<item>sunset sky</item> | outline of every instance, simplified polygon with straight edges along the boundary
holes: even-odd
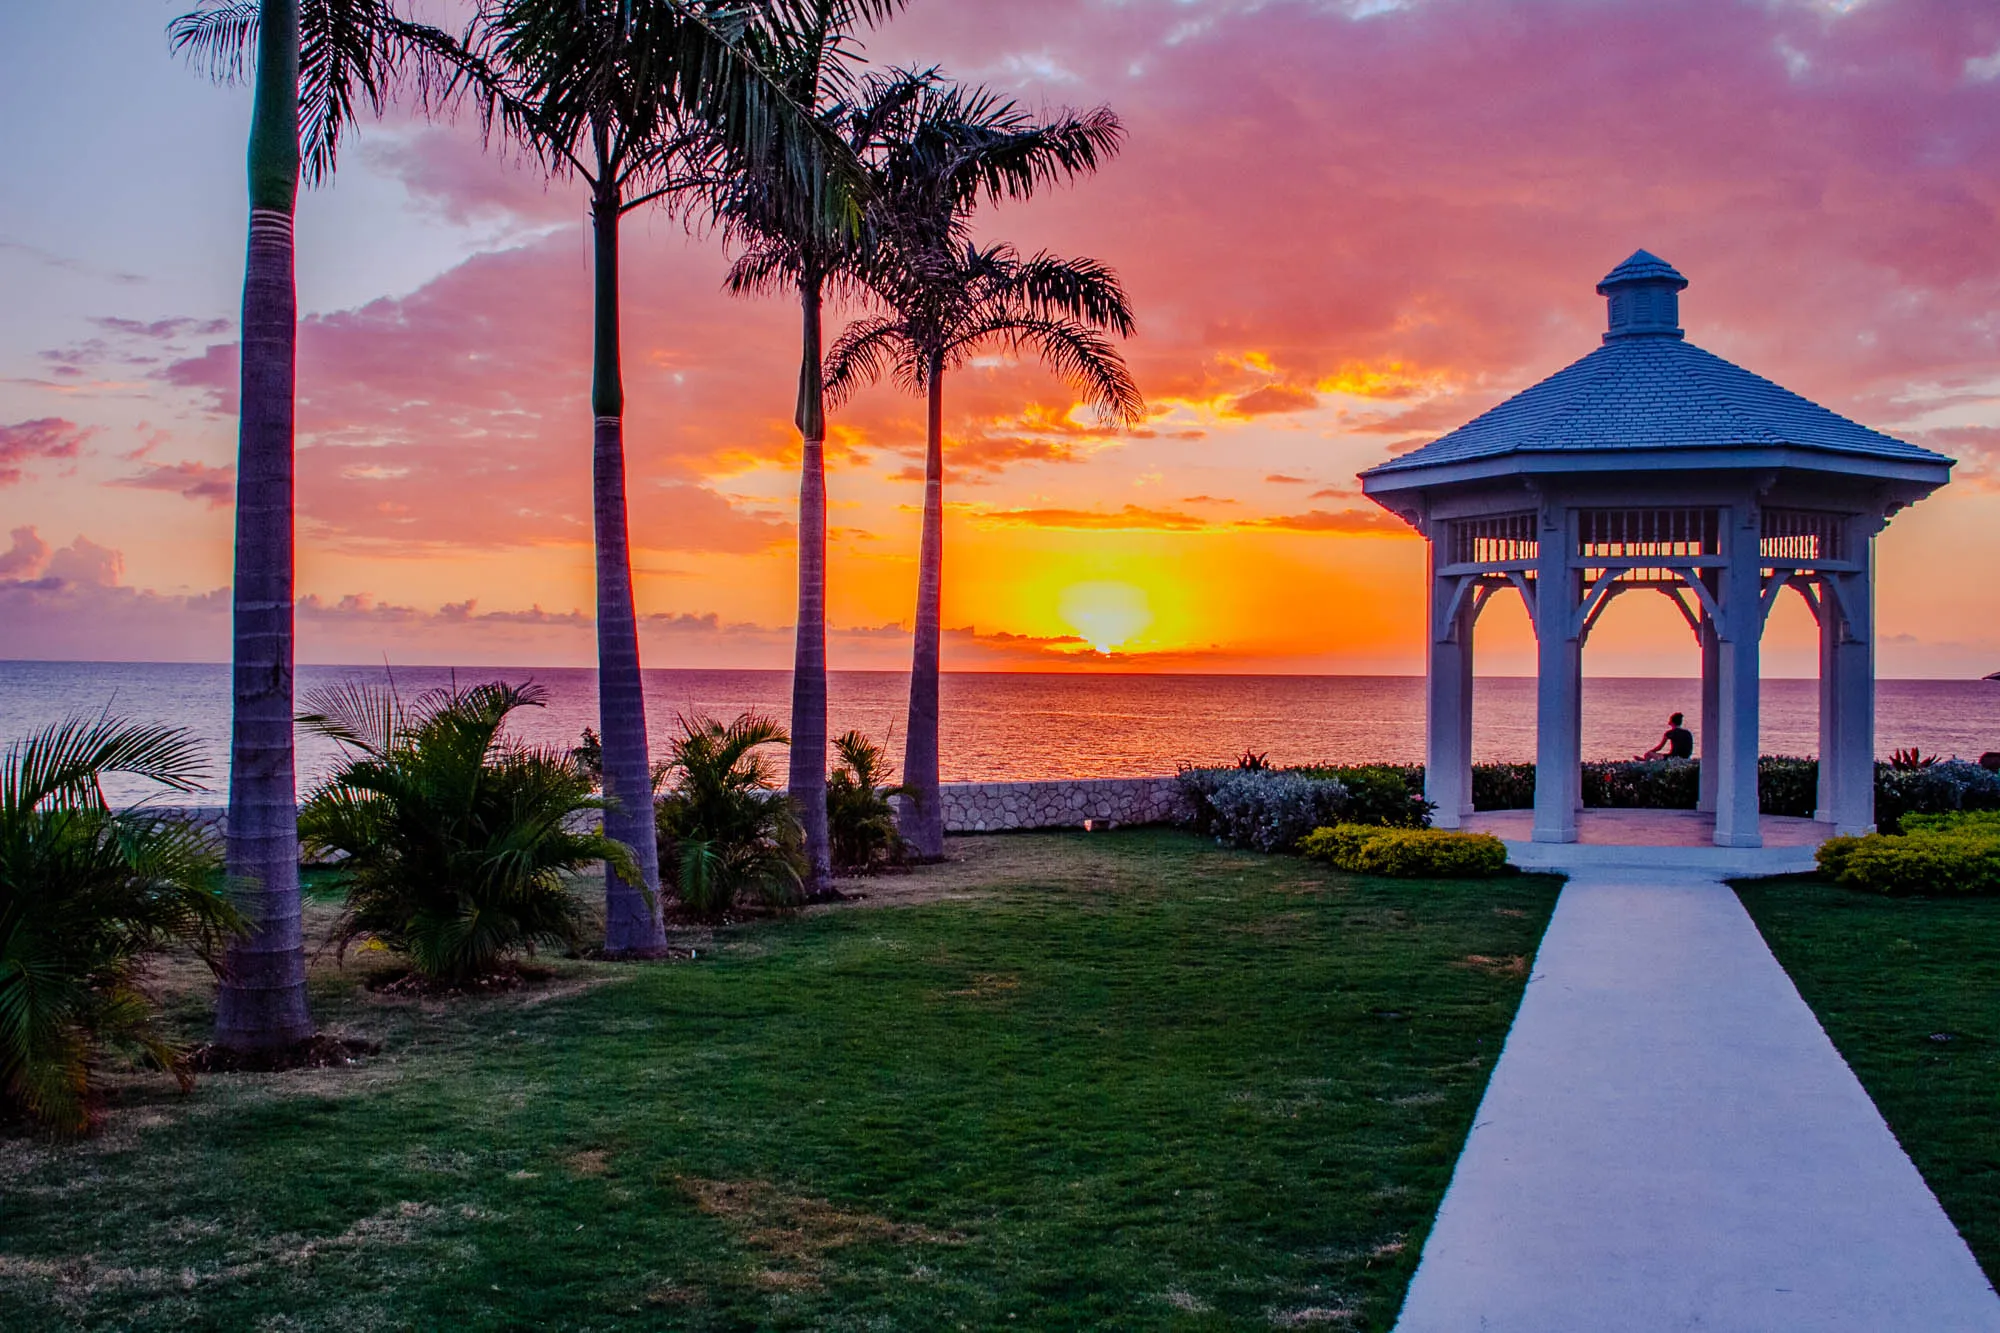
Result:
[[[1593,349],[1604,322],[1595,280],[1642,245],[1690,277],[1681,319],[1693,341],[1856,419],[1960,459],[1952,486],[1895,521],[1880,544],[1881,674],[1962,677],[2000,669],[2000,12],[1990,0],[1353,0],[917,0],[867,45],[879,63],[929,62],[1042,107],[1112,105],[1130,132],[1126,151],[1092,180],[980,218],[983,235],[1109,262],[1129,285],[1140,327],[1126,349],[1151,412],[1138,430],[1104,430],[1040,369],[989,358],[947,382],[946,669],[1420,672],[1422,541],[1358,496],[1354,473],[1453,426]],[[169,56],[163,28],[186,0],[92,0],[91,6],[8,4],[0,20],[0,452],[0,657],[226,661],[247,90],[212,88]],[[351,145],[335,187],[306,195],[300,210],[299,657],[319,662],[581,664],[590,661],[588,278],[581,192],[482,142],[473,123],[425,125],[394,114]],[[662,213],[631,219],[624,267],[629,466],[643,647],[648,666],[788,666],[794,598],[796,309],[724,295],[722,247]],[[832,427],[831,657],[834,668],[907,667],[921,470],[921,405],[884,386],[836,413]],[[1621,599],[1592,640],[1588,668],[1599,674],[1693,674],[1694,643],[1665,599]],[[1531,671],[1526,620],[1514,602],[1480,625],[1485,670]],[[1771,673],[1811,675],[1810,619],[1789,601],[1770,630]]]

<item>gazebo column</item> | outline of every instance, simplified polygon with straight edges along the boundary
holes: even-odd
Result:
[[[1818,731],[1817,795],[1814,820],[1831,825],[1837,821],[1841,742],[1839,718],[1839,661],[1837,649],[1845,624],[1839,608],[1839,597],[1834,585],[1835,575],[1827,574],[1819,580]]]
[[[1746,504],[1730,509],[1722,545],[1728,563],[1722,574],[1722,620],[1718,656],[1716,700],[1717,766],[1714,843],[1726,847],[1762,846],[1758,795],[1760,648],[1764,619],[1761,571],[1761,518],[1756,505]]]
[[[1823,744],[1823,767],[1832,767],[1833,821],[1837,835],[1860,835],[1874,830],[1875,767],[1872,533],[1856,532],[1850,546],[1857,549],[1861,571],[1831,576],[1840,586],[1833,600],[1840,604],[1836,640],[1829,648],[1833,721],[1832,744]],[[1836,619],[1823,609],[1823,619]]]
[[[1458,578],[1436,576],[1437,556],[1434,542],[1431,549],[1430,600],[1426,682],[1427,741],[1424,796],[1437,807],[1433,817],[1436,827],[1456,830],[1471,807],[1470,760],[1472,589],[1460,590]]]
[[[1719,730],[1720,638],[1715,620],[1704,609],[1699,625],[1700,665],[1700,699],[1698,725],[1698,810],[1713,814],[1716,810],[1716,797],[1720,768],[1718,749],[1720,741]],[[1706,579],[1706,575],[1697,573],[1695,577]]]
[[[1569,568],[1569,555],[1575,544],[1570,509],[1552,505],[1543,510],[1538,541],[1535,624],[1538,639],[1537,760],[1533,841],[1571,844],[1577,840],[1577,814],[1581,797],[1580,742],[1581,647],[1578,622],[1577,572]]]

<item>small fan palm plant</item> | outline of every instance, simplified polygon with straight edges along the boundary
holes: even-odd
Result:
[[[458,985],[501,970],[515,953],[542,945],[572,947],[582,925],[581,908],[566,878],[602,861],[637,877],[628,849],[600,832],[577,829],[577,815],[607,807],[568,754],[521,745],[503,735],[507,717],[519,708],[545,706],[546,692],[534,684],[492,683],[427,692],[406,704],[393,689],[354,684],[313,691],[300,724],[340,745],[344,759],[330,778],[311,793],[299,812],[302,843],[319,855],[336,854],[347,898],[335,939],[342,950],[367,936],[406,956],[417,974],[438,984]]]
[[[747,893],[770,905],[788,905],[800,897],[807,870],[801,825],[792,802],[780,789],[777,775],[760,748],[790,743],[784,729],[773,720],[746,713],[729,724],[701,715],[680,718],[682,733],[675,741],[663,775],[666,789],[655,805],[663,865],[670,866],[680,904],[691,914],[708,917],[729,911]]]
[[[156,1027],[156,1008],[140,985],[146,960],[171,944],[190,945],[215,968],[221,947],[246,925],[223,888],[221,860],[206,833],[188,822],[136,809],[115,813],[106,804],[101,779],[112,773],[143,777],[178,793],[200,790],[204,772],[196,744],[185,731],[106,718],[60,721],[11,746],[0,761],[0,1107],[23,1111],[62,1133],[87,1130],[92,1069],[109,1053],[125,1054],[176,1075],[184,1089],[192,1083],[185,1052]]]
[[[906,788],[889,785],[891,769],[884,749],[859,731],[850,731],[833,741],[838,762],[826,781],[826,804],[833,868],[848,875],[868,874],[886,864],[895,864],[904,858],[904,844],[889,797],[908,794]]]

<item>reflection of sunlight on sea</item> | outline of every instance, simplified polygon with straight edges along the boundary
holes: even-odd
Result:
[[[1409,677],[1247,676],[949,673],[942,678],[943,774],[946,780],[1170,774],[1179,763],[1230,763],[1246,749],[1267,753],[1274,763],[1418,761],[1424,744],[1421,681]],[[228,732],[228,669],[224,666],[0,662],[0,741],[12,740],[68,712],[113,712],[187,726],[207,744],[221,788]],[[1878,692],[1878,745],[1883,752],[1901,746],[1971,757],[2000,746],[2000,682],[1887,681]],[[1595,758],[1631,755],[1654,743],[1671,711],[1697,712],[1698,691],[1692,680],[1589,679],[1584,694],[1585,752]],[[789,709],[789,674],[780,671],[647,671],[650,728],[657,748],[674,732],[676,713],[703,711],[725,717],[753,709],[785,720]],[[588,670],[465,668],[459,681],[535,678],[550,687],[550,706],[518,714],[518,733],[533,742],[568,746],[595,717],[594,673]],[[888,741],[892,759],[901,759],[907,677],[898,672],[834,672],[830,682],[831,734],[854,728]],[[1480,759],[1532,759],[1535,704],[1532,680],[1482,677],[1475,699],[1475,749]],[[1816,750],[1816,685],[1808,679],[1765,681],[1763,751],[1809,755]],[[298,692],[347,678],[383,678],[381,668],[301,667]],[[333,752],[327,742],[300,737],[301,785],[322,773]],[[409,694],[449,682],[452,673],[438,668],[397,669],[397,684]],[[119,800],[144,794],[127,784],[112,789]]]

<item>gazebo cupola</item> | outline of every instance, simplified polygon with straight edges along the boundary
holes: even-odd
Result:
[[[1513,588],[1525,601],[1538,641],[1538,730],[1534,838],[1546,842],[1575,841],[1581,792],[1581,665],[1588,634],[1614,596],[1639,589],[1667,596],[1701,646],[1700,799],[1722,847],[1761,845],[1757,789],[1760,642],[1769,611],[1788,587],[1802,597],[1820,625],[1820,780],[1817,817],[1845,834],[1873,826],[1873,541],[1891,515],[1948,482],[1952,460],[1850,421],[1687,342],[1679,323],[1679,295],[1690,284],[1671,264],[1641,249],[1605,276],[1596,289],[1608,299],[1608,326],[1599,349],[1437,440],[1361,474],[1364,493],[1417,528],[1428,539],[1427,792],[1441,826],[1456,827],[1471,810],[1471,715],[1474,624],[1492,596]]]
[[[1641,249],[1606,276],[1596,287],[1598,293],[1607,297],[1609,309],[1608,331],[1603,335],[1604,341],[1633,337],[1662,336],[1679,339],[1685,335],[1679,326],[1678,294],[1690,284],[1672,265]]]

